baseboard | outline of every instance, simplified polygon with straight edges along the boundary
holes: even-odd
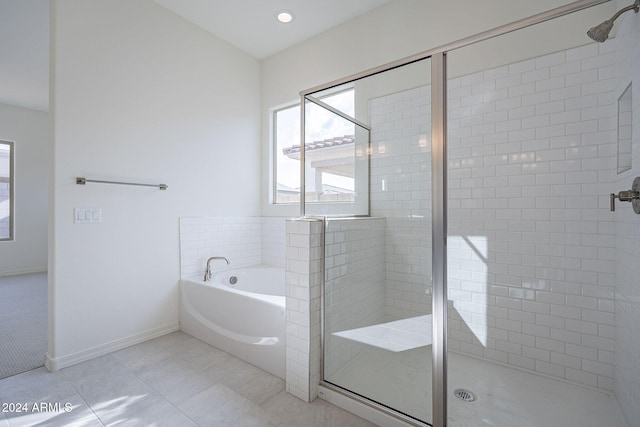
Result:
[[[47,353],[45,357],[45,367],[50,371],[56,371],[72,365],[128,347],[179,330],[179,324],[178,322],[156,328],[134,335],[97,346],[68,355],[59,357],[53,358]]]
[[[4,272],[0,272],[0,277],[11,276],[40,273],[45,273],[49,270],[46,268],[39,268],[37,269],[29,269],[12,271]]]

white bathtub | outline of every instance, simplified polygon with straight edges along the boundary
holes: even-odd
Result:
[[[285,375],[285,285],[283,268],[258,265],[214,271],[210,282],[205,283],[201,277],[181,280],[180,327],[182,331],[229,353],[284,379]],[[237,284],[231,285],[231,277],[237,277]]]

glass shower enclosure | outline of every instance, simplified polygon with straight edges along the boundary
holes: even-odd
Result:
[[[324,279],[322,291],[322,385],[415,425],[553,425],[582,425],[580,401],[595,409],[590,421],[610,413],[614,366],[613,225],[607,198],[616,179],[615,126],[616,98],[611,67],[613,44],[595,45],[585,36],[587,26],[611,15],[603,1],[579,1],[336,83],[302,92],[304,202],[300,213],[324,220]],[[558,395],[576,395],[575,411],[552,407]],[[609,417],[599,425],[627,425]],[[584,33],[566,32],[584,22]]]

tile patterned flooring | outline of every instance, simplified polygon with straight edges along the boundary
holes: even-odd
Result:
[[[286,393],[284,381],[241,360],[181,332],[176,332],[51,373],[43,367],[0,380],[0,427],[30,426],[163,426],[172,427],[203,426],[289,426],[293,427],[332,426],[375,426],[367,421],[319,399],[308,404]],[[42,403],[49,404],[48,410],[39,410]],[[65,403],[70,410],[65,412]]]

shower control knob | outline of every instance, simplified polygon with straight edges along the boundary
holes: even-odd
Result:
[[[617,197],[619,201],[631,202],[633,209],[636,214],[640,214],[640,177],[636,177],[633,182],[632,189],[625,191],[620,191],[616,196],[615,192],[610,194],[610,209],[612,212],[615,211],[615,200]]]

